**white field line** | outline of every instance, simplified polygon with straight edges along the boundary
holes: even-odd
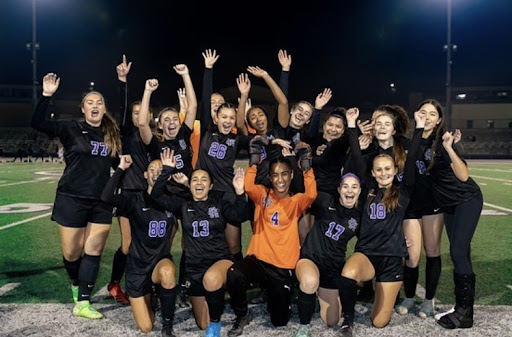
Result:
[[[23,181],[11,183],[0,185],[0,187],[3,187],[17,185],[31,183],[36,183],[44,181],[51,179],[55,179],[52,177],[43,177],[28,181]]]
[[[506,285],[506,287],[510,289],[511,291],[512,289],[512,285]]]
[[[0,227],[0,230],[2,230],[10,228],[18,225],[45,217],[51,215],[51,211],[47,213],[43,214],[33,217],[23,220],[9,224],[5,225]]]
[[[20,283],[8,283],[1,287],[0,288],[0,296],[2,296],[6,293],[14,289],[20,285],[22,284]]]
[[[473,175],[469,175],[473,178],[486,179],[495,181],[499,181],[503,182],[512,183],[512,180],[502,179],[489,177]]]
[[[503,207],[499,206],[484,202],[483,204],[486,206],[494,208],[508,212],[512,213],[512,209],[510,209]]]
[[[483,168],[469,168],[470,171],[484,171],[499,172],[512,173],[512,169],[507,170],[505,169],[501,169]]]

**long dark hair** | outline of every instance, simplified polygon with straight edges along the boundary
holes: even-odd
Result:
[[[426,104],[430,104],[434,106],[434,107],[438,113],[440,119],[441,119],[440,123],[436,125],[434,130],[435,134],[435,139],[433,144],[431,148],[430,159],[430,164],[426,171],[431,170],[434,164],[435,159],[435,155],[437,151],[440,147],[442,143],[442,138],[443,134],[447,131],[445,121],[443,117],[443,110],[441,104],[436,99],[428,98],[421,102],[418,106],[418,111],[422,106]]]
[[[393,136],[393,150],[394,160],[397,166],[400,173],[404,171],[406,156],[404,138],[409,130],[409,118],[405,109],[398,105],[381,105],[374,110],[377,111],[382,111],[386,115],[392,118],[393,122],[393,126],[395,130],[395,134]]]

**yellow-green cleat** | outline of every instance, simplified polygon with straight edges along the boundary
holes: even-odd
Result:
[[[103,315],[94,308],[91,305],[89,301],[85,300],[83,301],[78,301],[75,306],[73,310],[73,314],[76,316],[81,317],[92,319],[99,319],[103,318]]]
[[[71,285],[72,294],[73,300],[75,304],[78,302],[78,297],[79,287],[77,286]]]

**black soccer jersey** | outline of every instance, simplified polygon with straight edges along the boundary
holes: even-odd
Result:
[[[315,215],[315,221],[311,230],[307,235],[301,248],[301,258],[307,258],[313,261],[317,266],[321,266],[326,269],[332,268],[341,271],[345,261],[347,246],[348,241],[355,236],[358,231],[361,218],[361,210],[354,208],[349,209],[341,205],[338,198],[324,192],[319,192],[317,197],[311,208],[311,212]]]
[[[94,127],[83,121],[45,121],[45,115],[50,101],[50,97],[41,96],[32,118],[31,125],[36,130],[44,133],[52,137],[59,137],[60,141],[65,149],[64,157],[66,164],[63,175],[59,181],[56,193],[76,197],[99,200],[103,189],[110,177],[110,170],[112,163],[112,159],[108,151],[108,147],[104,140],[104,135],[101,127]]]
[[[119,122],[123,147],[123,154],[130,154],[133,162],[129,170],[127,170],[121,179],[119,186],[122,190],[147,190],[147,182],[144,176],[144,174],[151,160],[160,158],[158,157],[152,158],[146,146],[141,139],[139,130],[133,123],[132,117],[127,105],[127,86],[125,82],[119,81],[121,104],[121,115],[118,122]]]
[[[362,214],[361,226],[359,239],[356,245],[355,251],[363,253],[367,255],[404,257],[408,255],[403,231],[402,224],[406,209],[409,203],[415,179],[415,159],[418,151],[423,129],[416,129],[410,147],[405,164],[403,178],[399,185],[399,196],[398,205],[393,212],[389,212],[381,202],[387,189],[382,187],[374,190],[374,195],[368,194]]]
[[[164,209],[150,199],[146,191],[127,195],[113,194],[124,171],[118,168],[112,176],[104,190],[102,196],[102,200],[120,209],[126,214],[130,221],[131,233],[132,238],[126,264],[127,272],[131,273],[144,275],[152,271],[158,262],[164,257],[170,254],[171,243],[170,240],[176,220],[173,213]]]
[[[223,259],[231,259],[231,255],[225,237],[225,229],[227,223],[240,223],[247,220],[247,203],[244,194],[237,196],[235,205],[231,204],[223,199],[219,199],[209,198],[205,201],[199,201],[187,200],[173,195],[165,194],[163,187],[172,170],[168,166],[164,166],[163,172],[157,180],[151,194],[151,198],[167,209],[176,212],[181,221],[185,240],[184,244],[186,259],[186,263],[187,273],[192,273],[203,272],[204,266],[209,266],[214,262]]]
[[[234,165],[238,152],[243,148],[247,148],[251,137],[247,136],[230,133],[226,135],[219,132],[215,126],[206,131],[201,135],[201,139],[199,153],[198,168],[205,170],[210,173],[213,184],[213,189],[217,191],[228,192],[234,192],[232,182],[234,175]]]
[[[469,200],[479,193],[480,188],[474,180],[470,177],[467,181],[463,182],[456,177],[450,165],[451,161],[448,154],[442,145],[441,145],[434,155],[434,164],[430,172],[429,178],[432,183],[434,192],[434,196],[438,204],[444,207],[453,206]],[[457,149],[455,145],[454,149],[458,156],[458,153]]]

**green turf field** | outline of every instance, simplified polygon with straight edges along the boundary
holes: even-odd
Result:
[[[0,165],[0,303],[71,303],[68,277],[62,263],[58,226],[49,219],[58,179],[63,169],[63,164],[38,163],[34,164],[26,163],[4,164]],[[511,226],[512,206],[512,194],[510,190],[512,183],[512,165],[511,161],[495,162],[470,161],[470,174],[479,183],[484,194],[484,211],[472,243],[473,266],[477,277],[476,304],[489,305],[512,305],[512,230]],[[113,255],[120,244],[120,232],[115,218],[103,255],[96,290],[102,287],[109,282]],[[442,247],[443,270],[436,298],[442,303],[453,303],[452,265],[450,260],[447,237],[444,235]],[[179,264],[181,236],[178,232],[172,250],[175,261]],[[243,232],[243,248],[247,248],[251,229],[244,223]],[[420,284],[424,286],[424,258],[420,266]],[[33,205],[19,205],[22,204],[36,204],[42,208],[33,212],[28,212]],[[354,239],[348,249],[353,252]]]

